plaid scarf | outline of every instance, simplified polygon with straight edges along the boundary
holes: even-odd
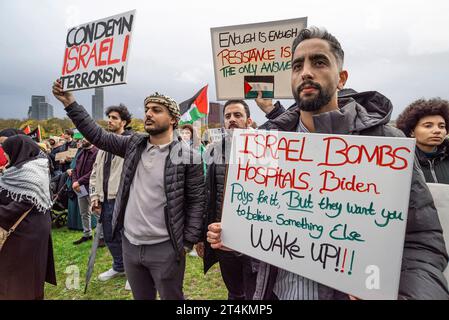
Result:
[[[50,192],[50,183],[48,161],[46,158],[38,158],[24,164],[19,168],[13,166],[4,170],[3,175],[0,176],[0,191],[4,190],[7,192],[6,196],[14,201],[19,202],[26,200],[31,202],[38,211],[45,214],[52,206],[52,202]]]

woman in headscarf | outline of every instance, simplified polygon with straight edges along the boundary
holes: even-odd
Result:
[[[39,147],[30,137],[23,135],[18,135],[7,138],[3,143],[3,147],[8,163],[0,178],[0,226],[8,231],[24,213],[31,208],[30,212],[13,233],[9,236],[0,252],[0,300],[11,299],[44,299],[44,283],[46,282],[56,285],[55,273],[51,235],[51,224],[50,209],[52,205],[49,184],[49,174],[48,159],[41,152]]]

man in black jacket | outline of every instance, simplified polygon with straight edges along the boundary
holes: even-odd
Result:
[[[228,291],[228,300],[251,300],[255,289],[257,270],[250,257],[240,253],[232,251],[215,250],[211,248],[209,243],[199,243],[196,247],[199,255],[203,257],[204,267],[205,274],[215,262],[219,262],[222,277]],[[208,203],[205,220],[205,230],[203,235],[205,239],[207,227],[210,223],[221,221],[224,194],[224,190],[226,170],[226,160],[229,156],[225,149],[226,143],[229,147],[230,135],[209,146],[206,153],[207,173],[207,179]],[[248,105],[242,100],[228,100],[224,106],[224,125],[230,134],[233,129],[246,129],[251,128],[252,121]]]
[[[392,106],[389,100],[377,92],[368,92],[345,96],[338,99],[337,92],[344,87],[349,73],[343,69],[344,53],[337,39],[326,31],[316,28],[302,30],[293,43],[292,72],[291,83],[293,92],[297,105],[265,124],[265,129],[295,132],[311,132],[333,134],[345,134],[375,136],[404,136],[400,131],[388,125],[392,111]],[[449,294],[443,272],[447,265],[448,258],[437,213],[434,207],[432,197],[425,183],[421,169],[415,160],[413,172],[399,290],[399,299],[449,299]],[[297,300],[328,299],[349,299],[348,295],[295,274],[274,267],[265,263],[260,263],[254,299],[268,299],[272,298]],[[221,225],[217,222],[209,225],[207,240],[213,248],[222,248],[221,235]]]
[[[172,137],[180,117],[179,108],[176,102],[167,96],[156,93],[146,98],[144,102],[145,110],[145,129],[148,134],[137,133],[127,136],[109,133],[99,127],[82,107],[78,105],[70,92],[64,92],[58,79],[53,86],[53,95],[64,104],[68,115],[82,134],[98,148],[119,156],[125,159],[113,214],[112,225],[112,235],[117,230],[123,229],[123,254],[125,270],[135,299],[155,299],[158,291],[161,299],[184,299],[182,288],[185,266],[185,250],[191,250],[193,245],[198,242],[201,235],[202,219],[205,204],[204,191],[204,178],[202,165],[189,147]]]

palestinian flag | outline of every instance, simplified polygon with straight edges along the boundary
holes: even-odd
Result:
[[[31,129],[29,125],[26,126],[26,127],[21,130],[27,135],[29,135],[31,131]]]
[[[274,76],[244,76],[244,95],[245,99],[255,99],[258,95],[258,91],[262,91],[262,98],[274,98]]]
[[[180,125],[188,123],[192,124],[195,121],[206,116],[207,116],[209,109],[209,105],[207,95],[208,84],[197,93],[191,98],[179,104],[181,114]]]
[[[41,136],[40,125],[38,125],[38,127],[34,130],[26,134],[29,136],[35,141],[40,143],[41,141]]]

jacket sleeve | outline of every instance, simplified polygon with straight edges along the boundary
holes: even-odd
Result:
[[[78,130],[82,133],[85,138],[99,149],[107,151],[124,158],[126,151],[128,142],[132,136],[115,135],[117,134],[110,133],[101,128],[90,116],[85,109],[76,102],[74,102],[65,109],[69,117],[73,122]]]
[[[264,130],[271,128],[269,126],[270,120],[272,120],[276,118],[280,115],[284,113],[286,111],[285,109],[279,101],[278,101],[274,104],[274,108],[270,113],[266,114],[266,118],[269,120],[257,128],[261,129],[265,129]]]
[[[404,247],[401,272],[399,292],[399,299],[449,299],[449,294],[446,281],[443,274],[448,262],[448,257],[442,233],[442,228],[439,221],[438,214],[433,202],[433,199],[425,182],[423,174],[415,157],[410,195],[410,201]]]
[[[83,176],[77,178],[79,179],[77,180],[80,185],[88,185],[94,162],[95,162],[96,156],[98,151],[99,150],[95,148],[95,151],[89,152],[88,158],[85,164],[87,170]]]
[[[89,180],[89,192],[91,200],[91,201],[98,200],[99,200],[99,195],[97,192],[96,186],[97,176],[97,170],[98,164],[100,160],[101,156],[101,152],[99,151],[96,156],[95,162],[94,162],[91,174]]]
[[[203,216],[205,208],[206,197],[205,196],[205,187],[203,165],[201,160],[197,163],[186,165],[185,178],[185,185],[184,187],[186,200],[184,238],[185,246],[190,247],[200,241],[202,232],[203,222]]]

